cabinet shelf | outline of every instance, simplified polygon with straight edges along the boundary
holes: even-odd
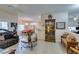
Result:
[[[51,20],[47,19],[49,20],[45,20],[45,41],[51,42],[55,42],[55,19],[49,19]]]

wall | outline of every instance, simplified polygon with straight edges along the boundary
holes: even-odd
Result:
[[[68,30],[68,12],[59,12],[55,13],[52,13],[54,19],[56,19],[56,22],[65,22],[66,23],[65,27],[67,28],[60,30],[62,29],[57,29],[56,28],[55,33],[56,38],[55,36],[56,40],[56,41],[60,41],[61,39],[61,37],[62,33]],[[41,21],[43,24],[41,27],[37,26],[42,29],[41,30],[38,34],[38,37],[42,39],[43,40],[45,40],[45,29],[44,25],[45,23],[44,22],[46,18],[47,20],[48,13],[46,14],[42,14]]]
[[[53,16],[56,20],[56,22],[65,22],[66,23],[65,27],[67,28],[60,30],[62,29],[56,29],[55,35],[56,37],[56,41],[60,41],[61,40],[61,36],[63,32],[68,31],[68,12],[62,12],[60,13],[54,13]]]
[[[5,11],[2,11],[1,9],[0,14],[0,21],[5,21],[9,23],[9,30],[11,30],[10,23],[12,22],[16,22],[18,18],[16,14],[15,15],[11,13],[9,13]]]
[[[79,19],[74,21],[73,18],[71,18],[67,21],[69,21],[69,25],[68,23],[69,27],[77,27],[78,25]]]

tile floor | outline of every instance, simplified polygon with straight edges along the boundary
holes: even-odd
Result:
[[[38,40],[37,43],[37,44],[33,49],[33,51],[32,51],[28,48],[24,48],[23,46],[21,49],[21,44],[20,42],[17,48],[15,53],[18,54],[66,54],[66,50],[65,49],[61,44],[60,42],[53,43],[49,42],[46,42],[42,40]]]
[[[61,44],[61,42],[51,43],[53,42],[46,42],[43,40],[39,40],[37,41],[37,45],[34,47],[32,51],[28,48],[26,48],[22,47],[27,45],[25,43],[24,45],[21,41],[21,40],[25,40],[27,38],[23,37],[20,37],[19,43],[7,48],[4,50],[5,49],[0,49],[0,54],[5,54],[3,53],[7,54],[9,50],[10,52],[10,49],[16,49],[15,54],[66,54],[66,50]]]

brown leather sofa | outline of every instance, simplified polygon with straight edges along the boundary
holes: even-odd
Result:
[[[61,44],[65,46],[63,47],[66,47],[67,51],[68,54],[69,52],[70,47],[74,47],[78,45],[78,42],[77,42],[75,37],[73,37],[75,36],[69,33],[65,32],[61,37]]]

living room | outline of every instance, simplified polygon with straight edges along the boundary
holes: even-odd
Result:
[[[77,43],[75,44],[71,44],[71,45],[68,46],[68,42],[64,40],[65,38],[66,40],[66,37],[63,39],[64,36],[69,35],[67,38],[69,40],[72,36],[77,38],[74,38],[75,40],[78,39],[78,32],[79,28],[78,29],[79,23],[78,25],[79,21],[79,13],[78,8],[79,10],[79,5],[77,4],[43,4],[45,5],[41,4],[2,4],[4,5],[0,5],[0,53],[3,54],[70,54],[79,53],[78,48],[79,48]],[[76,49],[72,48],[72,45],[76,45],[75,46],[77,49]],[[29,43],[30,41],[30,35],[31,37],[31,42],[33,39],[33,42]],[[64,43],[64,44],[61,44],[61,40]],[[67,46],[65,47],[63,47],[63,45]],[[78,42],[79,40],[76,41]],[[31,51],[30,49],[31,47]],[[52,21],[53,20],[55,21]]]

